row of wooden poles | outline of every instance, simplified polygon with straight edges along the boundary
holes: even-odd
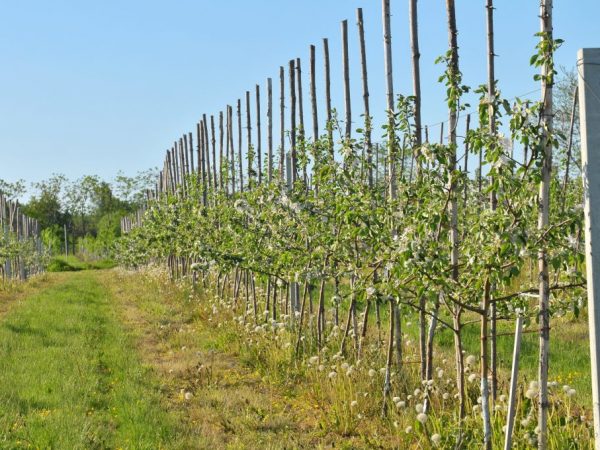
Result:
[[[155,198],[164,193],[184,195],[188,188],[186,177],[196,172],[204,189],[208,188],[224,190],[229,193],[251,189],[253,185],[273,181],[276,176],[289,185],[301,179],[308,186],[312,180],[305,165],[300,173],[298,162],[297,147],[300,141],[308,140],[305,118],[302,62],[300,58],[289,60],[287,67],[281,66],[279,72],[279,142],[276,150],[274,140],[274,123],[273,79],[268,77],[266,85],[266,151],[263,151],[263,114],[260,85],[256,85],[253,92],[245,91],[245,110],[240,99],[233,105],[227,105],[217,116],[204,114],[196,125],[196,133],[189,132],[180,137],[166,153],[159,179],[153,192],[149,192],[149,197]],[[371,133],[368,73],[362,8],[357,10],[357,28],[360,46],[363,110],[364,117],[368,118],[364,127],[364,152],[370,159],[374,149]],[[341,23],[343,87],[344,97],[343,140],[348,141],[352,138],[352,117],[348,36],[348,20]],[[324,74],[324,89],[326,133],[331,149],[335,145],[331,123],[334,118],[331,97],[331,77],[329,43],[325,37],[322,43]],[[318,102],[316,83],[316,46],[311,44],[308,71],[312,142],[316,142],[320,137]],[[394,111],[392,83],[388,85],[389,109]],[[390,29],[385,37],[385,46],[392,46]],[[391,55],[385,67],[391,77]],[[420,112],[417,127],[420,136]],[[389,4],[386,18],[389,22]],[[277,172],[275,156],[278,160]]]
[[[183,135],[168,149],[155,189],[148,192],[149,199],[162,197],[166,194],[183,196],[195,186],[187,186],[190,174],[197,174],[204,195],[203,202],[207,206],[207,191],[213,189],[232,194],[253,188],[257,184],[274,181],[278,176],[282,185],[290,186],[301,179],[310,190],[312,181],[305,165],[299,174],[297,147],[299,142],[308,140],[304,117],[302,61],[298,58],[289,61],[287,69],[281,65],[279,73],[280,141],[278,147],[278,172],[275,167],[273,124],[273,79],[267,78],[266,127],[266,163],[263,168],[261,108],[261,86],[245,93],[245,118],[243,118],[242,99],[238,99],[236,105],[229,105],[216,116],[203,114],[196,126],[195,141],[192,132]],[[494,340],[489,355],[487,342],[490,301],[495,286],[486,286],[481,328],[481,369],[484,418],[484,448],[491,448],[491,433],[488,376],[492,375],[491,396],[496,396],[496,360]],[[410,32],[412,60],[415,136],[414,148],[419,149],[424,141],[429,141],[429,130],[421,125],[421,94],[416,0],[409,0]],[[540,303],[543,314],[540,353],[540,448],[547,448],[547,331],[549,327],[547,286],[540,283]],[[359,36],[364,125],[364,155],[370,164],[374,148],[371,133],[368,72],[362,10],[357,9],[357,28]],[[342,41],[342,76],[344,104],[341,135],[342,144],[351,144],[353,135],[348,36],[348,22],[343,20],[341,29]],[[412,164],[405,168],[404,159],[415,155],[396,155],[394,130],[388,126],[388,160],[384,163],[386,195],[393,200],[398,196],[397,182],[401,177],[412,176]],[[382,0],[386,102],[388,117],[395,111],[389,0]],[[327,126],[324,133],[330,148],[334,148],[330,61],[328,40],[323,38],[324,86],[325,111]],[[320,139],[319,116],[316,87],[316,47],[311,44],[309,66],[309,95],[312,120],[312,142]],[[450,207],[452,214],[450,227],[452,279],[458,280],[459,253],[458,212],[459,195],[453,195]],[[454,0],[447,0],[449,41],[450,49],[449,71],[454,74],[459,73],[457,35]],[[493,1],[487,0],[488,56],[488,93],[490,100],[496,96],[494,88]],[[192,261],[173,255],[167,259],[172,276],[189,273]],[[460,418],[465,416],[463,358],[459,344],[456,348],[460,398]],[[458,139],[457,128],[459,117],[457,107],[449,107],[448,143],[455,148]],[[254,278],[236,268],[233,289],[235,299],[243,282],[247,290],[254,291]],[[551,30],[552,0],[541,0],[542,31]],[[289,295],[289,310],[298,311],[298,284],[290,281],[285,288]],[[141,222],[143,214],[138,212],[137,216],[124,219],[122,225],[124,233]],[[421,375],[427,377],[424,364],[425,334],[421,332]],[[544,218],[540,226],[547,226],[548,196],[541,198]],[[492,105],[489,107],[490,133],[497,134]],[[392,341],[402,335],[391,327],[388,360],[391,360]],[[542,185],[546,190],[549,185],[549,170],[545,161]],[[453,315],[458,322],[454,328],[460,329],[461,307],[457,305]],[[466,144],[462,170],[468,172],[468,149]],[[478,190],[481,197],[482,176],[480,155],[479,159]],[[450,171],[458,169],[458,160],[455,153],[451,158]],[[512,426],[508,425],[506,435],[506,447],[510,448]],[[543,98],[551,97],[551,88],[542,84]],[[493,193],[489,200],[490,208],[495,209],[498,201]],[[467,186],[459,203],[467,206]],[[470,115],[465,115],[466,129],[470,128]],[[393,323],[398,311],[390,311],[390,319]],[[368,175],[369,184],[374,183],[372,171]],[[267,286],[267,306],[271,288],[270,282]],[[448,189],[456,191],[460,186],[453,184]],[[439,143],[444,141],[443,123]],[[389,391],[389,378],[386,372],[386,385]],[[425,318],[421,313],[422,331]],[[544,109],[543,121],[549,115]],[[221,291],[226,283],[220,280]],[[495,328],[495,319],[490,325]],[[253,109],[251,99],[255,98]]]
[[[0,271],[3,282],[12,279],[26,280],[29,276],[43,271],[43,267],[40,256],[43,251],[43,246],[40,235],[40,227],[38,221],[23,214],[18,202],[9,200],[0,192],[0,229],[4,239],[7,244],[6,250],[6,255],[0,255]],[[11,247],[11,243],[17,244],[32,240],[33,250],[39,257],[27,258],[17,252],[8,251]]]

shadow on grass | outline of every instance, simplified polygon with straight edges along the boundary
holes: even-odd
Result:
[[[117,264],[111,259],[86,262],[81,260],[78,258],[70,255],[68,258],[62,257],[56,257],[51,260],[47,267],[47,272],[69,272],[87,270],[100,270],[113,268]]]

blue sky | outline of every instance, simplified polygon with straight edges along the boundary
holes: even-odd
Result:
[[[1,0],[0,19],[0,177],[10,181],[22,178],[33,182],[61,172],[72,178],[94,173],[109,180],[120,170],[130,174],[162,163],[164,152],[181,134],[193,130],[202,113],[216,114],[258,84],[264,88],[266,77],[274,77],[274,98],[278,98],[278,68],[297,56],[304,60],[304,92],[308,92],[307,60],[310,44],[317,44],[318,91],[322,93],[321,38],[330,38],[334,106],[342,110],[340,20],[349,19],[352,97],[355,127],[360,127],[361,96],[359,58],[355,14],[356,7],[364,8],[372,109],[377,120],[384,109],[383,55],[380,0],[225,1],[189,0],[107,0],[100,2],[55,0],[51,2],[39,0],[12,2]],[[496,74],[505,97],[513,97],[539,88],[528,62],[537,41],[533,34],[539,30],[538,0],[496,0]],[[448,48],[444,0],[419,0],[424,124],[435,124],[445,119],[444,88],[436,83],[442,68],[432,62]],[[557,63],[573,68],[577,48],[600,46],[599,22],[600,4],[599,0],[555,0],[555,36],[566,40],[557,57]],[[461,65],[465,83],[474,86],[486,82],[485,17],[484,0],[457,0],[457,12]],[[395,91],[410,94],[410,64],[407,1],[392,0]]]

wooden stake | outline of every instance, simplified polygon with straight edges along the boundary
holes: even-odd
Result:
[[[280,65],[280,145],[279,166],[279,170],[280,180],[283,182],[285,178],[285,111],[285,76],[284,67]]]
[[[211,135],[212,157],[212,167],[213,185],[216,191],[217,185],[217,171],[216,148],[215,125],[214,116],[212,115],[210,116],[211,130]]]
[[[223,115],[223,111],[220,111],[219,114],[219,187],[222,191],[224,187],[223,182],[223,164],[224,140]]]
[[[359,36],[362,76],[363,100],[364,107],[365,125],[364,136],[367,161],[368,181],[369,186],[372,190],[374,186],[372,160],[372,144],[371,121],[369,99],[368,74],[367,67],[366,50],[364,28],[363,13],[362,8],[357,8],[357,23]]]
[[[313,137],[313,142],[316,143],[319,138],[318,111],[317,103],[316,88],[316,81],[315,66],[316,68],[315,53],[316,49],[314,45],[310,45],[310,87],[311,109],[312,115]]]
[[[271,183],[273,174],[273,115],[272,88],[272,79],[268,77],[267,82],[267,136],[268,158],[268,165],[267,172],[268,182]]]
[[[517,318],[516,325],[514,345],[512,361],[512,367],[510,381],[510,385],[508,405],[508,414],[505,435],[505,439],[504,450],[510,450],[512,447],[512,434],[516,413],[516,407],[518,392],[518,378],[519,362],[521,343],[523,320],[523,318],[520,314]]]
[[[256,98],[256,119],[257,141],[256,147],[257,163],[257,170],[258,184],[262,184],[262,153],[261,142],[262,138],[261,133],[261,120],[260,97],[260,87],[258,84],[255,86]],[[251,279],[254,280],[254,277]]]
[[[294,185],[297,179],[297,170],[296,135],[296,101],[295,78],[295,60],[289,60],[290,104],[290,126],[291,148],[291,167],[292,185]]]
[[[325,87],[326,116],[326,127],[329,141],[330,151],[332,159],[334,155],[332,115],[331,94],[330,67],[329,50],[328,39],[324,37],[323,41],[324,63]]]
[[[418,29],[418,11],[417,0],[409,0],[410,32],[410,41],[412,57],[412,62],[413,94],[415,98],[415,109],[414,113],[415,129],[415,148],[413,154],[415,161],[418,161],[418,155],[422,141],[421,106],[420,66],[420,55]],[[420,169],[418,163],[416,169],[418,178]]]
[[[250,100],[250,91],[246,91],[246,117],[247,139],[247,166],[248,186],[250,190],[252,188],[253,180],[253,174],[252,141],[252,127],[251,123]]]
[[[301,142],[304,143],[305,135],[304,119],[303,108],[303,98],[302,77],[301,62],[300,58],[296,58],[296,67],[297,89],[298,95],[297,99],[298,107],[298,131]],[[308,183],[307,166],[304,163],[303,168],[303,180],[305,187]]]
[[[539,290],[539,323],[540,327],[539,344],[539,362],[538,379],[539,383],[538,436],[538,449],[548,449],[547,423],[549,402],[548,397],[548,370],[550,319],[550,298],[548,256],[543,241],[539,247],[538,256]],[[553,98],[552,83],[547,83],[548,77],[552,78],[551,67],[549,63],[541,65],[541,84],[543,108],[542,107],[540,125],[543,132],[541,149],[542,153],[541,160],[542,164],[539,191],[538,229],[543,233],[549,225],[550,192],[552,161],[552,150],[553,114]],[[553,25],[552,18],[553,0],[541,0],[540,7],[540,13],[541,39],[553,39]],[[544,56],[550,61],[553,57],[551,45]]]
[[[342,59],[343,67],[344,89],[345,119],[345,138],[348,146],[351,138],[352,123],[351,114],[350,82],[349,69],[348,38],[348,27],[347,20],[343,20],[341,23],[342,39]]]
[[[240,192],[244,191],[243,163],[242,152],[242,130],[241,107],[241,99],[237,99],[237,111],[238,133],[238,167],[239,179],[240,183],[239,187]]]

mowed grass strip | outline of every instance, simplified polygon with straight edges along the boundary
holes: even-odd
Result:
[[[90,272],[52,275],[63,280],[48,289],[29,297],[0,320],[0,449],[32,448],[77,449],[132,448],[139,449],[178,448],[176,423],[161,408],[159,389],[151,372],[142,365],[132,350],[131,339],[123,330],[111,304],[111,297]]]

